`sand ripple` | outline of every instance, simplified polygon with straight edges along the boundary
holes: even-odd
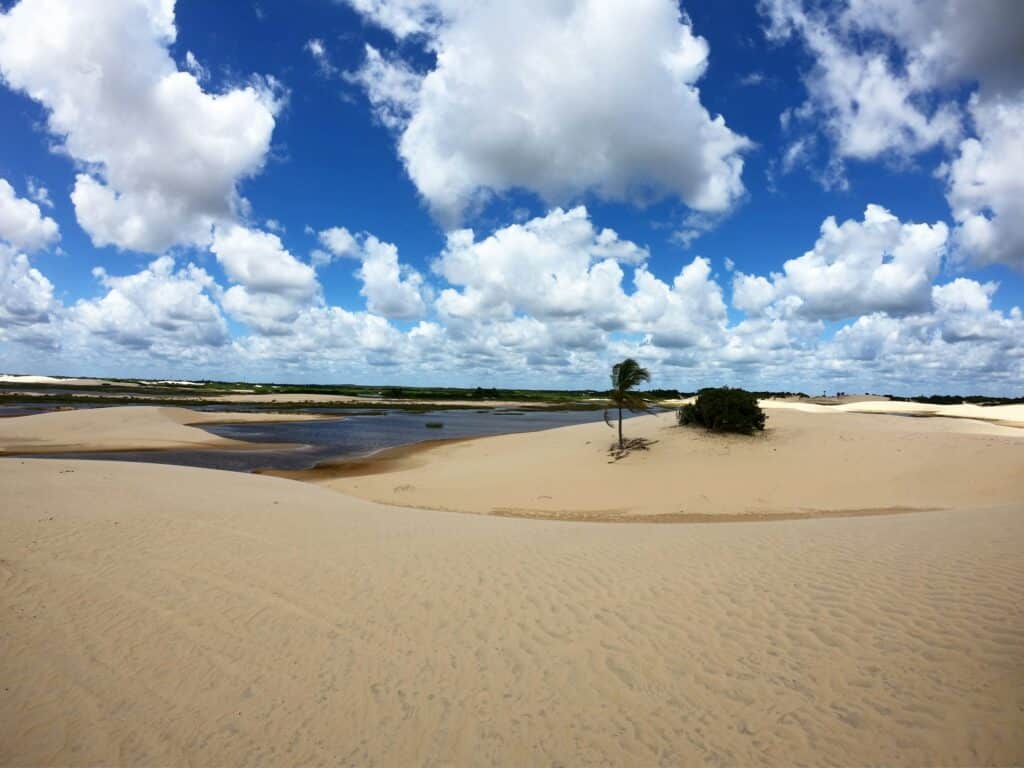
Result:
[[[25,765],[147,764],[514,765],[1006,765],[1024,762],[1024,511],[1020,507],[877,517],[714,525],[586,525],[420,512],[377,506],[287,481],[171,467],[85,462],[0,462],[0,723],[0,763]]]

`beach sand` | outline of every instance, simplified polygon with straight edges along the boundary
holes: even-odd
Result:
[[[650,451],[607,464],[612,431],[600,424],[441,445],[394,459],[387,473],[335,479],[333,483],[421,483],[395,496],[426,503],[435,498],[493,512],[492,498],[539,507],[542,489],[575,496],[552,500],[552,509],[670,512],[705,495],[716,519],[748,510],[715,500],[766,494],[765,511],[942,506],[946,511],[715,524],[603,524],[459,514],[378,504],[305,482],[192,468],[100,461],[0,458],[0,765],[696,765],[1010,765],[1024,763],[1024,522],[1020,430],[967,420],[777,411],[767,435],[745,440],[676,429],[665,416],[627,421],[626,435],[659,439]],[[155,423],[177,440],[189,413],[143,414],[112,438],[113,423],[86,431],[69,412],[0,422],[50,421],[49,442],[153,439]],[[94,418],[114,422],[133,417],[104,409]]]
[[[1024,516],[1020,506],[891,516],[718,525],[603,525],[493,518],[379,506],[286,480],[189,468],[88,461],[2,459],[0,465],[0,680],[0,763],[5,765],[306,764],[355,765],[927,765],[1006,765],[1024,762]]]
[[[145,406],[116,406],[107,408],[88,408],[0,419],[0,454],[58,453],[63,452],[180,449],[244,449],[264,447],[254,443],[219,437],[193,425],[318,420],[325,417],[314,414],[289,414],[197,411],[182,408]],[[272,447],[281,448],[279,442]]]
[[[775,409],[796,410],[808,413],[865,413],[913,416],[931,416],[966,419],[1024,428],[1024,404],[1015,404],[986,406],[964,403],[949,405],[936,405],[912,402],[891,401],[880,398],[871,399],[847,397],[833,400],[828,404],[822,404],[821,399],[760,400],[760,405],[769,411]]]
[[[673,413],[639,417],[625,422],[626,437],[658,441],[649,448],[614,462],[607,452],[616,434],[602,422],[545,431],[400,448],[366,459],[308,471],[274,473],[310,481],[344,493],[379,502],[452,511],[558,519],[622,521],[653,519],[672,521],[754,517],[871,514],[1024,503],[1024,430],[966,419],[901,417],[830,410],[824,405],[811,414],[797,408],[770,409],[767,432],[749,437],[711,434],[699,429],[676,427]]]

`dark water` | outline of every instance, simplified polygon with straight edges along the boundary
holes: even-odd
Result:
[[[84,458],[162,463],[241,471],[261,469],[305,469],[329,459],[352,458],[367,455],[383,449],[435,439],[483,436],[540,430],[602,420],[602,411],[520,411],[509,409],[481,410],[439,410],[421,413],[386,410],[372,412],[325,408],[308,410],[312,412],[336,414],[344,418],[318,421],[204,426],[207,430],[222,437],[258,443],[302,444],[309,447],[242,451],[204,450],[79,453],[54,454],[52,458]],[[443,428],[427,428],[426,423],[443,423]]]

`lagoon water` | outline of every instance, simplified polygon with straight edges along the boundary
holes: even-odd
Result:
[[[323,408],[308,412],[338,415],[338,419],[296,422],[207,425],[202,428],[223,437],[257,443],[291,444],[278,449],[242,450],[182,450],[90,453],[63,453],[51,457],[82,458],[148,462],[193,466],[246,472],[262,469],[306,469],[326,460],[362,457],[387,448],[436,439],[474,437],[532,431],[602,420],[602,411],[483,409],[478,410],[442,409],[425,412],[412,412],[392,409],[376,411]],[[442,423],[442,428],[427,428],[428,423]],[[609,429],[609,441],[613,440],[613,431]]]

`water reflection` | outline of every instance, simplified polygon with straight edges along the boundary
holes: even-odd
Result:
[[[360,457],[386,448],[443,438],[462,438],[534,431],[556,427],[601,421],[602,411],[535,411],[510,409],[472,410],[441,409],[422,412],[332,408],[315,408],[308,411],[336,415],[344,418],[303,422],[255,423],[228,425],[208,425],[203,428],[222,437],[257,443],[302,444],[309,447],[259,450],[181,450],[58,454],[62,458],[81,458],[149,462],[193,466],[238,471],[252,471],[258,469],[307,469],[327,459]],[[428,424],[442,424],[441,428],[427,428]]]

